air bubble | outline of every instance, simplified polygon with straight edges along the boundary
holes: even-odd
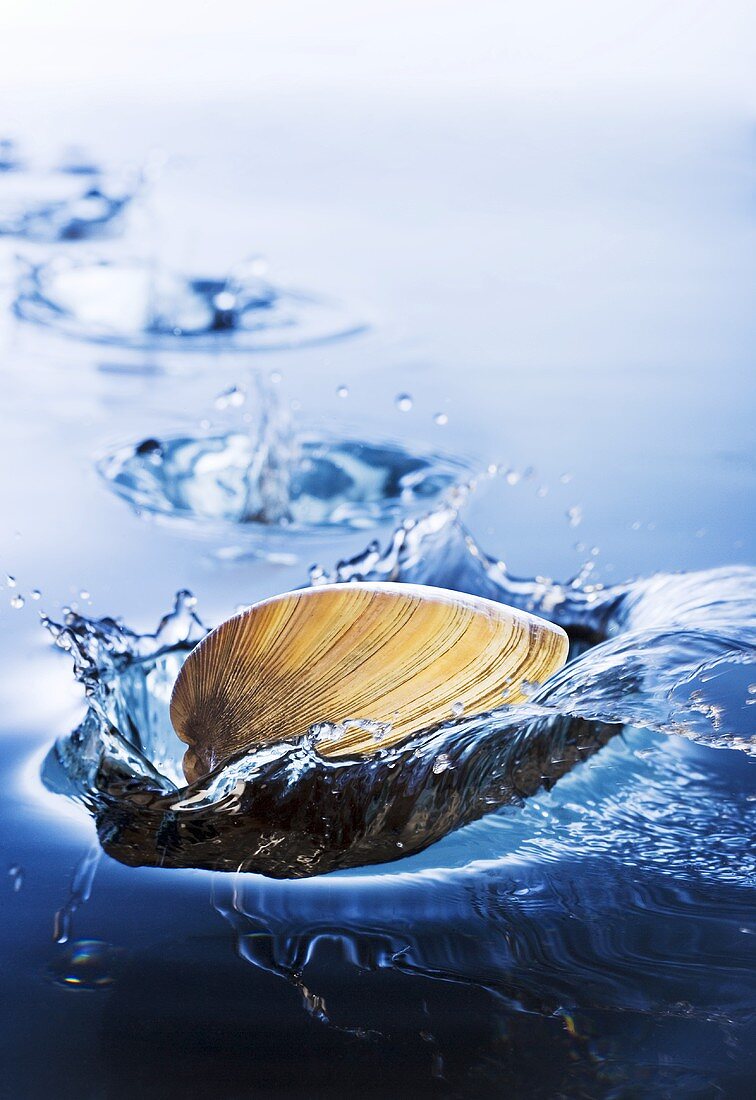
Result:
[[[113,964],[116,953],[112,946],[100,940],[77,940],[68,945],[51,967],[52,975],[56,981],[63,985],[93,990],[111,985],[114,979],[112,974]]]
[[[413,399],[409,394],[401,393],[395,399],[396,406],[400,412],[407,413],[413,409]]]

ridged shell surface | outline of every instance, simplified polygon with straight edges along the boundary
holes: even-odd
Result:
[[[261,602],[215,628],[189,655],[177,679],[171,702],[171,719],[178,736],[189,745],[184,758],[184,773],[191,782],[247,749],[301,735],[313,724],[367,720],[385,725],[378,743],[372,730],[350,727],[317,745],[325,755],[338,756],[375,751],[464,711],[468,715],[523,700],[523,684],[540,683],[565,663],[568,645],[566,634],[554,625],[492,601],[435,588],[385,582],[326,585],[283,594]]]

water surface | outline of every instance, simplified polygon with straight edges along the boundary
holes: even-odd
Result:
[[[37,344],[35,327],[6,326],[3,353],[5,415],[0,473],[4,511],[2,621],[3,830],[4,1064],[13,1074],[9,1095],[172,1096],[203,1088],[218,1095],[336,1095],[750,1096],[754,1074],[753,760],[712,726],[711,706],[726,703],[724,733],[753,733],[745,665],[728,659],[716,675],[621,718],[624,730],[548,790],[480,817],[410,857],[296,881],[164,866],[134,867],[101,855],[89,814],[38,782],[43,757],[84,718],[68,657],[51,650],[37,619],[40,608],[59,622],[67,605],[92,618],[118,614],[139,633],[152,632],[177,588],[190,588],[206,621],[217,622],[239,605],[306,581],[306,569],[262,562],[210,567],[194,541],[137,520],[99,481],[93,459],[124,441],[194,434],[220,384],[198,376],[179,389],[175,377],[97,370],[122,363],[119,349],[69,340]],[[731,593],[753,561],[753,277],[752,126],[748,114],[667,95],[559,97],[559,102],[470,88],[433,102],[419,93],[395,101],[363,90],[354,99],[319,88],[288,100],[270,94],[261,113],[238,110],[235,100],[209,116],[188,105],[112,101],[105,126],[100,101],[79,102],[75,120],[30,99],[19,107],[20,122],[139,159],[150,144],[167,140],[184,158],[154,200],[172,270],[228,271],[245,247],[268,254],[302,285],[372,309],[382,323],[372,335],[269,359],[309,423],[347,416],[366,439],[398,439],[411,451],[469,454],[503,471],[473,495],[464,519],[478,546],[506,560],[510,576],[569,580],[591,561],[583,585],[715,569]],[[364,550],[366,535],[357,530],[338,555],[305,538],[299,555],[327,568]],[[715,641],[734,651],[744,634],[713,614]],[[659,726],[657,707],[696,738]],[[186,234],[210,211],[213,231]],[[267,157],[271,133],[288,137]]]

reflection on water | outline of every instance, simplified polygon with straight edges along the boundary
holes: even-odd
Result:
[[[99,261],[59,258],[43,264],[29,265],[20,280],[14,308],[19,317],[76,338],[133,349],[236,352],[270,350],[317,343],[360,331],[362,324],[349,317],[338,304],[275,284],[268,278],[266,264],[257,257],[235,266],[225,277],[201,276],[175,272],[149,260]]]
[[[754,940],[748,890],[680,868],[658,877],[663,860],[649,862],[646,853],[626,854],[632,868],[607,846],[603,859],[584,859],[577,834],[561,859],[533,849],[508,870],[485,868],[452,884],[401,876],[388,887],[386,881],[308,883],[304,889],[264,884],[247,876],[216,878],[213,903],[231,927],[238,955],[246,964],[287,981],[309,1015],[388,1050],[414,1017],[419,1040],[413,1059],[422,1060],[431,1078],[434,1053],[437,1068],[464,1095],[499,1095],[503,1084],[518,1086],[522,1095],[635,1095],[653,1085],[653,1095],[708,1095],[714,1073],[743,1058],[754,1035],[755,1005],[751,980]],[[490,1020],[490,1032],[481,1047],[469,1049],[459,1022],[455,1028],[437,999]],[[364,993],[358,1001],[334,974],[351,974]],[[422,1059],[423,1031],[432,1033],[434,1050]],[[402,982],[386,997],[386,973]],[[422,1012],[422,999],[433,1003],[432,1025]],[[548,1065],[538,1064],[537,1051],[549,1050]],[[633,830],[642,837],[644,824],[638,815]]]
[[[154,635],[137,635],[113,620],[89,620],[70,612],[62,626],[47,622],[59,645],[73,654],[77,676],[88,690],[88,714],[79,729],[53,747],[43,770],[46,785],[81,801],[95,817],[100,839],[108,853],[129,864],[255,870],[274,877],[293,878],[396,860],[419,853],[462,826],[483,818],[479,827],[447,839],[461,866],[501,856],[511,846],[511,830],[532,816],[532,797],[556,784],[553,810],[538,809],[548,822],[549,860],[577,845],[583,857],[631,849],[639,857],[647,843],[666,868],[688,867],[699,855],[700,838],[718,834],[727,853],[723,874],[738,843],[735,882],[750,882],[755,867],[750,842],[756,823],[756,804],[740,803],[732,831],[720,806],[702,808],[697,772],[676,771],[664,734],[738,752],[745,759],[755,751],[748,686],[756,676],[756,571],[738,567],[694,574],[664,575],[613,587],[511,579],[502,563],[487,557],[462,527],[452,506],[443,506],[417,522],[405,521],[384,552],[374,545],[356,559],[338,565],[332,578],[346,584],[354,577],[437,584],[498,599],[554,619],[573,635],[573,659],[522,704],[479,716],[462,716],[363,759],[325,759],[317,750],[317,731],[246,753],[186,787],[179,767],[183,747],[171,730],[167,709],[171,688],[185,655],[205,630],[185,592]],[[585,796],[560,805],[559,795],[572,781],[586,784]],[[720,866],[707,841],[704,864],[709,874]],[[430,867],[445,859],[443,843],[426,854]],[[490,813],[512,805],[523,807],[513,816]],[[323,570],[315,570],[313,583],[328,579]]]

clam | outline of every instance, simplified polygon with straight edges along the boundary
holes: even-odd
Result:
[[[282,594],[256,604],[209,633],[189,655],[175,684],[170,707],[171,720],[179,738],[188,744],[183,768],[190,783],[229,759],[259,746],[303,735],[311,726],[328,723],[317,747],[330,757],[369,753],[398,743],[408,736],[461,713],[475,714],[524,699],[529,684],[540,683],[565,663],[568,641],[561,628],[525,613],[479,597],[419,585],[357,582],[319,586]]]

